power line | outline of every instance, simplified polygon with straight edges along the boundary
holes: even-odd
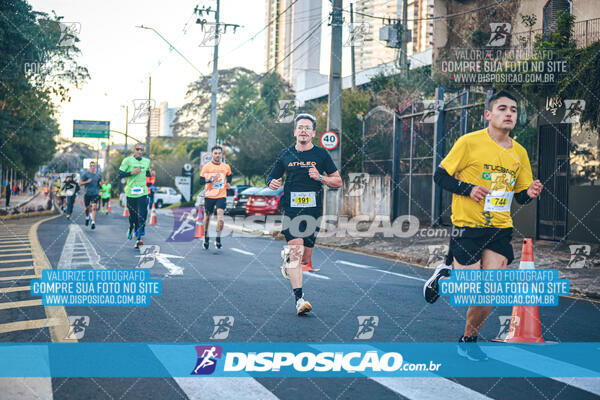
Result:
[[[489,8],[495,7],[499,5],[506,0],[499,0],[494,3],[458,13],[450,14],[443,16],[431,17],[410,19],[406,21],[414,21],[435,20],[452,18],[458,16],[478,11]],[[384,21],[398,21],[398,18],[385,17],[377,16],[365,13],[360,12],[355,10],[354,13],[359,15],[374,19],[378,19]],[[347,13],[350,13],[350,10],[342,10]]]

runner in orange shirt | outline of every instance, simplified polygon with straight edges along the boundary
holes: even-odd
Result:
[[[209,245],[209,236],[208,232],[210,217],[216,206],[217,212],[217,235],[215,245],[217,249],[221,249],[221,234],[224,224],[224,211],[226,207],[226,196],[232,177],[231,169],[229,165],[221,161],[223,151],[221,146],[215,146],[211,149],[212,161],[203,166],[200,175],[200,185],[206,184],[204,200],[204,229],[205,233],[203,247],[208,250]]]

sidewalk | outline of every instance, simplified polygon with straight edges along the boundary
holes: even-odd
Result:
[[[37,212],[41,212],[49,210],[52,208],[51,200],[39,191],[36,195],[32,196],[28,194],[24,195],[11,196],[9,208],[4,207],[5,203],[5,198],[0,199],[0,217],[8,217]]]

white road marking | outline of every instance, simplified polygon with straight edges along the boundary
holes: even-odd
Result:
[[[88,266],[95,269],[105,269],[105,267],[100,264],[100,257],[92,244],[78,224],[69,224],[69,233],[65,242],[57,267],[61,269],[66,269],[75,267]],[[85,256],[79,254],[85,251]],[[74,259],[76,259],[77,263],[74,263]],[[78,254],[74,255],[76,251]]]
[[[467,387],[454,382],[446,378],[424,377],[426,378],[405,377],[401,378],[369,378],[408,399],[431,400],[436,400],[442,397],[445,398],[467,400],[479,400],[490,399],[490,397],[484,395]]]
[[[34,399],[53,400],[53,393],[51,381],[51,378],[33,378],[0,378],[0,393],[2,393],[2,398],[18,400],[23,399]]]
[[[558,360],[514,347],[508,348],[486,348],[485,351],[489,357],[542,375],[544,371],[552,370],[553,371],[564,371],[566,368],[571,374],[574,370],[576,375],[581,377],[551,377],[549,378],[594,394],[600,395],[600,378],[581,378],[585,376],[596,375],[594,371]],[[521,360],[517,363],[513,363],[515,359]],[[539,367],[543,365],[543,369]]]
[[[306,271],[303,271],[303,274],[306,276],[315,277],[317,278],[329,280],[330,278],[326,276],[310,272]]]
[[[275,395],[253,378],[245,378],[241,377],[237,378],[203,377],[189,377],[181,378],[173,378],[191,400],[252,400],[256,399],[275,400],[279,399]]]
[[[374,267],[368,265],[360,264],[355,263],[341,260],[336,260],[335,263],[342,264],[359,268],[366,269],[373,269]]]
[[[426,279],[415,277],[407,275],[379,269],[376,269],[376,271],[397,276],[420,281],[425,282],[426,280]]]
[[[178,266],[169,260],[169,258],[183,258],[185,257],[169,254],[160,253],[156,255],[156,260],[160,262],[163,266],[169,270],[168,275],[183,275],[183,268]]]
[[[236,248],[229,248],[233,251],[246,255],[254,256],[255,255],[254,253],[243,250]]]

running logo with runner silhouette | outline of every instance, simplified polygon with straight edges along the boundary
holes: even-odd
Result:
[[[221,346],[208,346],[195,346],[198,358],[196,365],[194,369],[191,373],[191,375],[207,375],[211,374],[215,371],[218,359],[222,358],[222,350]]]
[[[373,338],[374,331],[377,326],[379,321],[378,316],[359,316],[357,317],[359,325],[358,330],[354,338],[355,339],[365,340]]]
[[[227,338],[231,329],[234,323],[234,316],[213,316],[214,328],[212,333],[209,339],[218,340],[222,340]]]

